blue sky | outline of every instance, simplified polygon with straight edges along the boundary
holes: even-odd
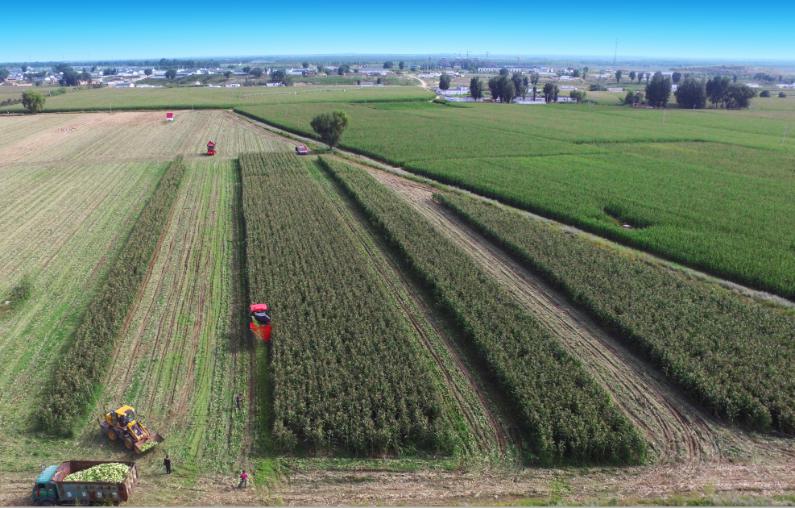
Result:
[[[175,0],[162,7],[165,2],[80,0],[75,2],[35,1],[35,12],[23,2],[12,1],[3,6],[0,33],[0,61],[81,60],[206,56],[310,54],[405,54],[448,53],[540,55],[598,56],[611,58],[618,39],[618,57],[676,57],[739,60],[795,60],[795,2],[733,6],[731,1],[722,2],[574,1],[557,2],[544,9],[541,2],[515,2],[520,7],[506,8],[511,3],[453,1],[421,2],[346,1],[219,2]],[[651,4],[664,5],[660,13]]]

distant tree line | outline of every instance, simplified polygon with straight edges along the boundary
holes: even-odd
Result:
[[[680,107],[690,109],[701,109],[706,107],[708,102],[715,108],[740,109],[749,107],[751,99],[756,96],[756,92],[746,85],[737,83],[727,76],[717,76],[706,80],[687,77],[678,88],[676,94],[677,103]]]

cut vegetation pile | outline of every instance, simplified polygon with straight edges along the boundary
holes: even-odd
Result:
[[[271,365],[265,365],[273,387],[272,415],[274,444],[280,449],[313,452],[334,450],[364,455],[383,453],[410,453],[416,450],[451,452],[457,445],[453,427],[457,425],[444,402],[439,374],[407,319],[402,315],[383,281],[370,267],[327,195],[309,173],[305,162],[290,154],[254,154],[241,157],[243,204],[247,238],[247,263],[251,301],[271,303],[275,322]]]
[[[607,395],[584,370],[521,306],[466,255],[398,197],[361,170],[334,162],[322,161],[329,170],[432,292],[442,308],[450,314],[486,364],[514,406],[529,444],[532,461],[545,463],[565,461],[583,463],[638,463],[644,459],[646,446],[634,428],[616,408]]]
[[[115,483],[121,483],[125,480],[130,469],[128,465],[120,463],[104,463],[70,474],[63,480],[67,482],[92,482]]]
[[[111,264],[108,274],[98,289],[84,313],[72,339],[52,370],[50,382],[44,383],[41,404],[36,413],[37,420],[44,429],[54,433],[71,433],[77,418],[83,415],[97,393],[99,383],[110,361],[119,330],[141,282],[146,275],[147,267],[167,219],[184,171],[184,165],[180,159],[169,166],[152,195],[142,210],[123,247]]]
[[[795,316],[778,308],[756,302],[698,279],[692,278],[565,231],[561,227],[535,220],[505,208],[457,194],[441,194],[436,196],[445,206],[516,256],[555,285],[562,288],[574,302],[584,307],[633,347],[642,351],[672,380],[713,412],[732,422],[738,422],[758,430],[774,429],[790,434],[795,433],[795,377],[792,373],[795,363]]]

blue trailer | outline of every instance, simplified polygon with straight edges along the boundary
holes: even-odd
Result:
[[[32,502],[37,505],[54,505],[75,504],[80,505],[111,504],[116,505],[128,500],[134,485],[138,479],[138,471],[135,462],[115,461],[85,461],[73,460],[50,466],[44,469],[37,478],[32,491]],[[129,470],[125,480],[119,483],[100,482],[63,481],[68,475],[104,463],[118,463],[127,465]]]

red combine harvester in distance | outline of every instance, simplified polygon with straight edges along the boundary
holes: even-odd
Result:
[[[250,330],[265,343],[269,343],[271,336],[271,319],[269,306],[264,303],[259,304],[251,304],[249,309],[251,321],[249,325]]]
[[[166,115],[166,120],[169,122],[173,122],[174,120],[174,113],[172,112],[167,112]]]
[[[297,155],[307,155],[309,154],[309,150],[306,145],[301,144],[295,147],[295,151]]]
[[[208,141],[207,146],[207,155],[210,156],[214,156],[216,153],[216,143],[212,141]]]

